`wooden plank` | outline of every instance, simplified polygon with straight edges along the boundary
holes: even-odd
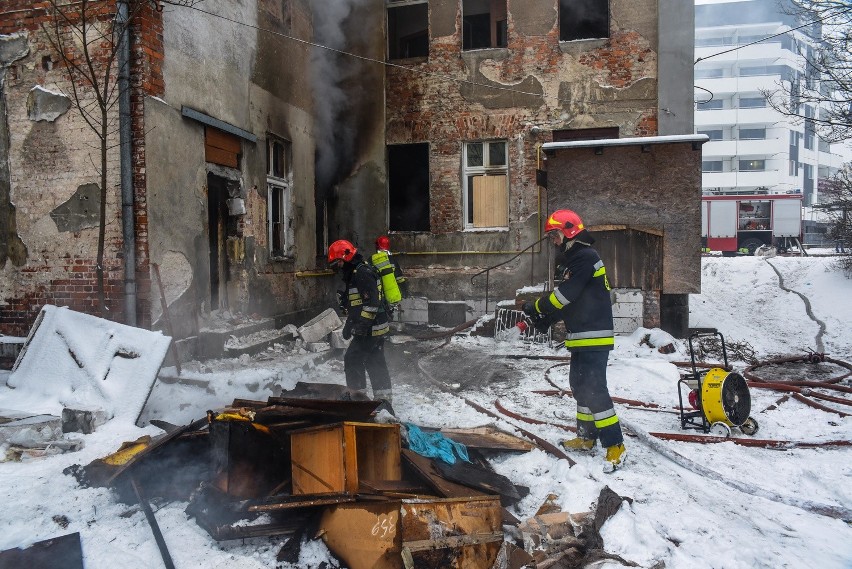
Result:
[[[537,445],[492,426],[484,426],[471,429],[441,429],[441,433],[452,440],[473,449],[496,451],[519,452],[525,452],[535,449]]]
[[[457,498],[483,496],[488,494],[469,487],[465,485],[452,482],[441,476],[434,463],[431,459],[422,456],[408,449],[403,449],[401,455],[406,464],[411,467],[414,472],[422,478],[425,483],[429,486],[440,496],[448,498]]]
[[[253,512],[272,512],[300,508],[325,506],[330,505],[354,502],[356,497],[347,495],[334,495],[326,497],[312,497],[309,499],[296,499],[292,496],[293,501],[284,501],[271,503],[257,504],[248,507],[246,511]]]
[[[505,227],[508,223],[508,192],[506,182],[508,178],[504,175],[496,176],[477,176],[473,178],[473,206],[474,210],[473,221],[474,227]]]
[[[411,552],[425,551],[448,548],[453,549],[473,545],[504,541],[504,535],[501,531],[500,533],[491,533],[471,535],[455,536],[451,536],[435,539],[408,541],[403,542],[403,548],[407,548]]]
[[[241,151],[241,143],[240,138],[232,134],[207,126],[205,129],[205,145],[223,150],[238,155]]]
[[[238,165],[237,154],[228,151],[205,145],[205,161],[208,162],[232,168],[237,168]]]
[[[345,480],[343,446],[343,432],[339,427],[331,426],[326,428],[314,429],[291,433],[291,443],[293,494],[300,495],[346,491]]]
[[[440,461],[436,463],[438,470],[445,478],[454,482],[467,484],[480,490],[494,494],[498,494],[510,504],[518,501],[523,497],[516,486],[507,478],[472,464],[460,461],[451,465]]]

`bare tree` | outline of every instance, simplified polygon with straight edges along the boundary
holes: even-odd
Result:
[[[109,150],[116,145],[119,117],[116,109],[124,82],[118,81],[121,71],[129,75],[129,69],[119,69],[119,52],[128,47],[122,43],[129,41],[129,31],[137,15],[146,7],[162,10],[161,4],[190,7],[201,0],[47,0],[48,21],[42,28],[53,50],[57,53],[69,80],[72,102],[82,118],[96,136],[99,143],[99,162],[92,161],[100,175],[100,215],[96,266],[98,303],[101,316],[106,314],[104,278],[104,260]]]
[[[852,163],[848,163],[832,177],[825,181],[820,191],[823,196],[821,203],[814,206],[815,208],[825,210],[830,222],[830,233],[835,242],[846,247],[852,247]],[[852,256],[845,256],[840,263],[852,274]]]
[[[778,111],[788,116],[798,118],[814,129],[825,142],[836,142],[852,139],[852,7],[848,0],[790,0],[781,3],[785,12],[796,15],[801,23],[799,27],[814,38],[822,37],[816,50],[805,45],[798,48],[799,53],[806,60],[803,81],[796,77],[792,78],[788,92],[779,97],[774,93],[767,93],[769,104]]]

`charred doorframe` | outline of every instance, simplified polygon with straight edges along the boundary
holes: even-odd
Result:
[[[255,144],[258,138],[250,132],[188,107],[181,107],[182,116],[196,121],[205,125],[205,152],[207,167],[207,185],[208,189],[207,208],[208,215],[209,279],[210,307],[212,311],[222,305],[221,293],[226,293],[225,306],[228,302],[226,283],[228,274],[227,255],[227,236],[236,236],[239,231],[237,219],[229,209],[229,200],[245,198],[240,165],[242,158],[242,143],[233,142],[235,155],[227,150],[216,149],[212,136],[221,141],[224,133],[225,138],[231,136],[233,141],[247,141]],[[198,292],[202,298],[207,295],[200,284]],[[199,250],[200,258],[204,254]]]

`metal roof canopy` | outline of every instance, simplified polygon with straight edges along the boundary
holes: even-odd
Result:
[[[561,142],[544,143],[541,148],[546,152],[569,148],[595,148],[613,146],[642,146],[654,144],[681,143],[691,143],[695,146],[709,141],[708,135],[687,134],[689,135],[674,135],[610,139],[580,140]]]
[[[234,135],[254,143],[257,141],[257,137],[252,133],[188,107],[182,105],[181,110],[181,116],[192,119],[204,124]]]

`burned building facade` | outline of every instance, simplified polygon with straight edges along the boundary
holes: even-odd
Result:
[[[583,214],[587,202],[608,182],[600,177],[568,195],[542,180],[540,172],[548,167],[541,145],[561,140],[655,136],[692,133],[692,86],[686,78],[691,74],[692,8],[669,0],[605,0],[517,2],[506,0],[387,1],[389,67],[387,73],[388,220],[394,246],[408,253],[403,259],[415,296],[427,297],[429,311],[437,314],[435,299],[457,307],[449,323],[492,310],[494,300],[514,298],[516,288],[547,280],[547,245],[517,254],[541,238],[546,209],[572,208]],[[516,255],[516,260],[477,277],[478,272]],[[414,315],[428,306],[413,299],[408,306]],[[655,195],[648,198],[660,201],[654,207],[666,207],[664,196]],[[605,223],[626,223],[613,215]]]
[[[309,46],[289,41],[286,36],[313,38],[313,18],[308,0],[246,2],[238,5],[223,0],[203,3],[127,2],[130,70],[129,107],[120,111],[117,84],[107,105],[107,170],[104,253],[106,317],[146,327],[163,328],[163,306],[168,305],[175,336],[189,336],[201,315],[224,309],[231,313],[290,316],[297,321],[319,306],[327,307],[324,290],[312,281],[329,277],[317,265],[320,252],[314,184],[316,143]],[[4,221],[0,247],[0,333],[24,335],[43,304],[54,304],[99,315],[95,266],[100,214],[99,141],[75,102],[90,110],[97,101],[92,87],[78,77],[73,85],[55,39],[78,40],[82,22],[89,18],[90,59],[97,78],[116,78],[122,64],[115,55],[118,36],[97,37],[97,32],[112,31],[121,2],[91,2],[60,14],[64,3],[0,1],[3,123],[0,129],[0,216]],[[129,142],[119,138],[122,128],[128,130]]]
[[[675,0],[350,0],[330,3],[293,0],[133,2],[130,30],[130,103],[124,115],[111,104],[105,218],[105,296],[110,318],[146,327],[163,328],[163,306],[168,306],[175,335],[186,338],[201,315],[221,310],[303,321],[331,305],[337,283],[325,266],[324,253],[329,242],[344,237],[371,254],[375,237],[387,232],[411,283],[411,296],[404,301],[403,321],[455,324],[490,311],[496,300],[513,298],[517,288],[547,279],[549,250],[538,242],[547,208],[571,207],[584,212],[583,196],[597,191],[593,186],[572,194],[569,204],[551,198],[566,193],[545,184],[548,157],[541,146],[559,140],[648,136],[692,133],[693,8]],[[98,141],[71,100],[74,92],[61,57],[47,37],[53,4],[0,0],[1,97],[5,119],[0,126],[0,271],[0,333],[23,335],[44,303],[98,314],[95,296],[100,186],[95,157]],[[107,16],[124,2],[103,2]],[[129,143],[121,144],[121,125],[129,132]]]

